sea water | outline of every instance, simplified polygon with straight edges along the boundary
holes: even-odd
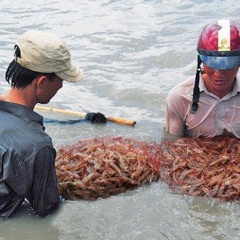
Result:
[[[64,82],[63,87],[47,106],[82,112],[100,112],[107,116],[120,117],[137,121],[135,126],[122,125],[111,122],[104,124],[95,124],[81,121],[74,124],[64,124],[57,122],[71,120],[76,118],[60,114],[40,112],[46,119],[45,126],[47,133],[51,136],[56,147],[73,143],[79,140],[101,136],[127,136],[142,140],[160,142],[163,137],[165,118],[165,101],[168,91],[178,83],[195,74],[197,61],[196,45],[200,31],[204,25],[220,18],[239,20],[240,8],[236,1],[208,0],[123,0],[119,1],[111,0],[71,0],[67,1],[59,0],[26,1],[22,0],[1,0],[0,5],[0,16],[1,20],[0,37],[0,94],[10,88],[5,81],[4,73],[9,63],[13,58],[13,48],[17,37],[27,30],[43,30],[57,33],[64,38],[71,51],[73,60],[85,71],[85,79],[76,84]],[[126,240],[199,239],[236,240],[240,238],[239,204],[235,202],[222,202],[218,200],[186,196],[173,193],[164,182],[157,182],[130,192],[94,201],[65,201],[57,213],[42,219],[37,217],[25,206],[12,218],[5,221],[0,219],[0,240],[56,240]]]

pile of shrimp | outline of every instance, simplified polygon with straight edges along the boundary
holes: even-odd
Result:
[[[84,199],[93,200],[99,198],[105,198],[109,196],[135,189],[141,185],[150,183],[158,180],[160,176],[159,173],[160,162],[157,158],[158,156],[148,144],[131,138],[121,137],[103,137],[101,138],[88,139],[80,141],[72,145],[65,146],[58,148],[55,166],[58,180],[58,186],[60,194],[66,199],[71,200]]]
[[[171,142],[167,141],[162,142],[158,152],[161,156],[160,178],[164,181],[168,183],[169,187],[174,191],[181,194],[185,194],[193,196],[205,196],[222,199],[223,200],[240,200],[240,140],[228,137],[215,137],[213,138],[182,138]]]
[[[183,138],[173,141],[162,141],[160,144],[143,142],[131,138],[121,137],[104,137],[79,141],[75,144],[59,148],[57,152],[56,165],[56,169],[58,181],[58,187],[61,195],[70,200],[83,199],[90,199],[105,198],[120,193],[135,189],[145,184],[160,180],[165,181],[174,192],[194,196],[204,196],[223,199],[224,200],[240,200],[240,140],[228,137],[200,138]]]

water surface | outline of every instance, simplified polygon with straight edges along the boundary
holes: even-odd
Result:
[[[76,84],[65,83],[63,87],[48,106],[84,112],[101,112],[107,116],[113,116],[133,119],[138,123],[133,127],[111,123],[100,125],[81,122],[73,124],[46,123],[46,130],[51,136],[55,146],[70,144],[82,139],[108,135],[133,137],[138,139],[158,142],[162,141],[165,119],[165,99],[169,90],[176,84],[195,74],[196,68],[196,46],[198,35],[204,25],[219,18],[228,18],[239,21],[240,7],[232,0],[227,1],[217,0],[171,0],[150,0],[146,1],[132,0],[67,1],[59,0],[42,1],[2,0],[0,4],[1,27],[0,32],[0,93],[8,89],[4,79],[5,70],[13,57],[13,47],[17,37],[27,30],[42,30],[55,32],[64,38],[71,50],[73,59],[85,72],[84,80]],[[132,240],[193,239],[208,239],[227,240],[240,238],[239,204],[235,202],[222,202],[214,199],[196,198],[174,194],[164,183],[158,182],[121,195],[95,201],[66,201],[57,213],[44,219],[36,218],[26,205],[14,218],[6,221],[0,220],[0,240],[30,239],[59,240],[91,239],[96,240],[115,240],[128,239]],[[58,120],[69,120],[67,116],[42,112],[46,118]]]

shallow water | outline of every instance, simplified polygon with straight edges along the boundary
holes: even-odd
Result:
[[[70,144],[82,139],[108,135],[117,136],[128,136],[143,140],[160,142],[163,136],[165,117],[164,111],[166,94],[175,84],[194,74],[196,69],[196,44],[199,32],[204,25],[219,18],[228,18],[238,20],[240,7],[233,0],[225,1],[218,0],[198,1],[189,0],[157,1],[151,0],[145,1],[135,0],[125,1],[103,0],[96,1],[78,0],[63,1],[59,0],[46,1],[1,0],[0,5],[1,28],[0,53],[0,93],[9,88],[3,79],[6,68],[13,57],[13,48],[16,38],[26,30],[41,30],[52,31],[62,36],[66,41],[71,50],[73,59],[85,70],[85,77],[82,82],[75,84],[65,83],[64,86],[52,100],[49,106],[84,112],[100,112],[106,115],[136,120],[137,124],[133,127],[109,122],[105,124],[94,124],[83,122],[73,124],[45,123],[47,132],[51,135],[55,146]],[[13,218],[6,221],[0,220],[0,240],[30,239],[63,240],[85,239],[89,240],[142,239],[218,239],[240,239],[239,203],[221,202],[215,199],[195,198],[174,194],[162,181],[121,195],[95,201],[66,201],[58,212],[44,219],[36,218],[26,206]],[[71,117],[45,112],[40,112],[48,119],[67,120]]]

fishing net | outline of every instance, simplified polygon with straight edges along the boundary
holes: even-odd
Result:
[[[61,195],[70,200],[83,199],[95,199],[100,197],[103,198],[137,188],[142,185],[159,180],[159,162],[157,156],[147,143],[138,141],[131,138],[115,137],[104,137],[84,140],[80,141],[75,144],[59,148],[57,152],[56,165],[56,170],[58,181],[58,185]]]
[[[172,142],[166,141],[161,143],[161,162],[160,175],[161,179],[168,183],[168,184],[172,190],[178,193],[194,196],[205,196],[223,199],[224,200],[240,200],[240,140],[235,138],[225,137],[216,137],[212,138],[182,138]]]
[[[185,194],[193,196],[204,196],[218,198],[225,200],[240,200],[240,140],[228,137],[200,138],[183,138],[173,141],[164,141],[159,144],[142,142],[131,138],[117,137],[105,137],[80,141],[75,144],[63,147],[58,150],[56,162],[56,168],[60,193],[67,199],[73,200],[78,199],[95,199],[100,197],[104,198],[116,194],[128,191],[160,179],[166,182],[173,191],[180,194]]]

